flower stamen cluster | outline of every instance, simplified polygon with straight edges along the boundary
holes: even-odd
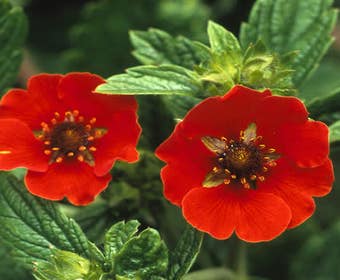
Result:
[[[94,144],[95,139],[102,137],[105,133],[105,129],[98,128],[94,127],[96,120],[95,116],[85,123],[85,119],[79,112],[79,110],[74,110],[72,111],[66,111],[63,119],[58,111],[54,113],[54,117],[51,120],[49,125],[45,122],[40,123],[42,128],[38,137],[45,144],[44,154],[51,155],[50,164],[55,162],[60,163],[65,160],[71,160],[76,159],[81,162],[85,162],[92,166],[94,165],[94,156],[91,154],[97,150]]]
[[[256,136],[256,125],[252,122],[245,131],[241,130],[239,139],[237,140],[232,139],[228,141],[226,137],[217,138],[208,136],[202,137],[201,139],[205,146],[216,155],[213,168],[207,175],[203,183],[203,187],[212,187],[217,186],[223,183],[227,185],[234,181],[234,183],[240,182],[245,189],[256,189],[256,181],[258,180],[262,182],[265,181],[265,175],[271,167],[278,165],[275,160],[279,158],[279,156],[274,148],[267,148],[266,145],[261,142],[263,138],[262,136]]]

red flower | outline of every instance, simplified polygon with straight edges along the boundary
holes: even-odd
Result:
[[[168,164],[162,169],[161,175],[164,186],[165,197],[174,204],[181,207],[185,218],[191,225],[219,239],[229,238],[234,231],[240,239],[251,242],[267,241],[273,239],[288,228],[296,227],[311,216],[315,208],[313,196],[325,196],[330,190],[334,177],[332,165],[329,159],[328,128],[321,122],[308,120],[308,114],[305,107],[297,98],[272,96],[269,90],[259,92],[237,85],[223,97],[212,97],[205,100],[192,109],[176,127],[171,136],[157,148],[156,155]]]
[[[110,170],[116,160],[123,160],[129,162],[135,162],[138,158],[136,146],[141,130],[136,117],[137,104],[133,96],[108,96],[94,93],[95,88],[105,81],[98,76],[87,73],[73,73],[65,75],[53,75],[43,74],[32,77],[28,83],[28,90],[12,89],[1,99],[0,108],[0,169],[9,170],[19,167],[24,167],[28,169],[25,179],[26,186],[31,193],[50,200],[59,200],[66,196],[70,202],[76,205],[84,205],[90,203],[96,195],[105,189],[111,179]]]

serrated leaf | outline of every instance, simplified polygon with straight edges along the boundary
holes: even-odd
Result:
[[[311,118],[317,118],[321,115],[327,113],[332,113],[338,111],[340,111],[340,89],[337,89],[332,93],[328,95],[317,97],[312,100],[308,103],[306,105],[310,114]]]
[[[209,21],[208,26],[208,35],[211,48],[212,52],[219,53],[225,52],[232,53],[239,56],[241,55],[241,48],[237,38],[230,32],[227,30],[222,26],[212,21]]]
[[[105,236],[104,248],[104,252],[107,259],[112,260],[113,260],[115,256],[122,248],[127,241],[133,237],[133,235],[137,233],[140,223],[136,220],[132,220],[125,223],[124,221],[119,222],[113,225],[108,231]]]
[[[139,235],[134,237],[127,241],[115,258],[115,273],[120,276],[129,277],[132,279],[142,279],[140,280],[156,279],[164,274],[168,265],[168,256],[167,247],[161,239],[158,232],[154,229],[148,228],[140,233]]]
[[[250,43],[254,43],[261,39],[270,50],[283,54],[292,51],[299,50],[298,54],[290,65],[292,69],[296,70],[293,79],[294,84],[298,87],[316,67],[328,49],[333,40],[331,34],[337,18],[337,12],[331,8],[333,0],[313,0],[307,1],[285,0],[257,0],[250,14],[248,23],[243,23],[240,32],[240,38],[241,44],[245,49]]]
[[[167,275],[167,280],[179,280],[189,271],[195,260],[200,250],[203,239],[204,233],[200,232],[188,225],[177,244],[175,249],[171,252],[170,257],[168,270]]]
[[[18,73],[22,58],[22,51],[21,49],[25,40],[27,33],[27,20],[21,8],[17,6],[13,7],[8,1],[1,1],[0,4],[0,91],[3,91],[12,84],[14,83]]]
[[[168,95],[163,97],[164,102],[167,107],[171,112],[176,119],[182,119],[187,113],[187,112],[197,104],[202,101],[202,100],[203,99],[190,96],[184,96]]]
[[[140,95],[148,95],[152,94],[161,95],[198,95],[202,90],[202,85],[195,73],[179,66],[171,65],[163,65],[158,67],[154,66],[140,66],[127,69],[125,74],[120,74],[108,78],[106,83],[101,85],[96,88],[96,92],[107,94],[117,94]]]
[[[130,31],[130,39],[135,49],[132,54],[143,64],[150,65],[172,64],[184,67],[192,70],[194,66],[199,64],[203,58],[207,56],[207,50],[201,47],[196,43],[182,36],[174,37],[164,31],[157,29],[151,28],[146,31]]]
[[[63,214],[50,202],[33,196],[26,191],[26,187],[13,176],[1,172],[0,177],[0,238],[12,248],[14,257],[27,267],[32,268],[32,263],[38,261],[47,261],[51,253],[51,248],[56,248],[73,252],[85,257],[91,257],[88,245],[88,240],[76,222],[68,218]]]
[[[330,139],[330,143],[339,142],[340,140],[340,120],[336,122],[330,126],[329,125],[330,137],[329,135]]]

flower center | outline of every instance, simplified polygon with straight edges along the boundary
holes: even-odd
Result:
[[[90,165],[94,165],[94,158],[92,153],[96,151],[94,141],[98,138],[102,137],[106,130],[101,128],[94,127],[97,118],[92,118],[86,122],[83,116],[80,115],[78,110],[64,112],[66,113],[62,119],[58,111],[54,113],[55,117],[51,119],[50,124],[43,122],[41,124],[42,130],[38,137],[43,141],[46,147],[44,153],[51,156],[50,163],[56,162],[59,163],[63,162],[65,159],[68,160],[76,159],[81,162],[85,161]]]
[[[256,136],[256,124],[250,124],[246,130],[240,132],[240,136],[238,140],[229,140],[225,137],[217,138],[208,136],[202,137],[202,141],[207,148],[216,154],[214,166],[211,172],[208,173],[203,183],[203,187],[214,187],[223,183],[229,185],[232,181],[241,183],[243,187],[248,189],[251,188],[255,189],[257,180],[261,181],[261,182],[265,180],[265,173],[269,171],[269,168],[276,166],[276,160],[279,156],[274,148],[266,148],[265,144],[261,143],[262,137],[260,136]]]

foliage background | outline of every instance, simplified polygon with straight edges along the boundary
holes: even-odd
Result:
[[[11,0],[14,4],[23,6],[29,20],[29,33],[26,41],[23,67],[17,80],[17,86],[24,87],[29,76],[38,72],[63,73],[71,71],[89,71],[106,77],[122,72],[128,67],[139,64],[131,55],[132,47],[129,41],[128,31],[132,29],[144,30],[151,27],[161,28],[173,35],[181,34],[193,39],[206,42],[206,27],[208,19],[213,19],[237,35],[242,21],[246,21],[251,7],[254,1],[220,0],[101,0],[95,1],[73,0],[54,1],[34,0]],[[113,171],[114,180],[108,189],[96,203],[84,208],[77,208],[64,204],[63,208],[67,214],[76,218],[91,240],[99,242],[110,225],[118,220],[138,218],[145,226],[149,225],[158,229],[171,249],[185,226],[180,211],[162,198],[159,171],[162,165],[152,154],[155,147],[168,136],[174,125],[171,115],[159,97],[139,97],[140,111],[140,119],[144,132],[139,148],[142,152],[142,160],[136,165],[117,164]],[[300,279],[332,280],[340,279],[340,269],[338,262],[340,255],[340,194],[338,181],[331,194],[317,202],[317,210],[313,217],[297,229],[291,230],[269,243],[248,244],[250,274],[269,279]],[[300,97],[308,102],[314,97],[328,94],[340,86],[340,41],[336,40],[329,53],[323,60],[319,68],[303,87]],[[235,267],[237,240],[217,241],[206,236],[199,258],[193,270],[218,267]],[[0,279],[33,279],[30,273],[22,269],[8,257],[10,252],[2,245],[0,251]],[[340,144],[331,153],[337,177],[340,169]],[[340,37],[340,25],[335,30],[335,37]],[[333,116],[324,116],[325,122],[331,122]],[[340,7],[340,1],[336,1],[335,6]]]

